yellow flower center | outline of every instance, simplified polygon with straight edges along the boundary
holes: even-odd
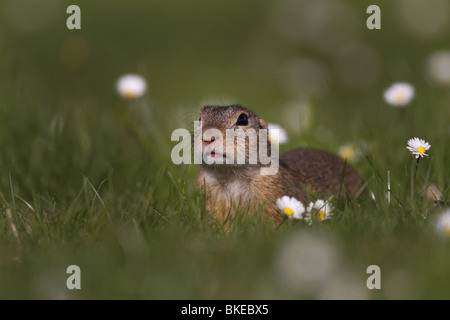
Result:
[[[405,95],[404,92],[400,91],[395,94],[395,101],[398,103],[403,103],[405,99]]]
[[[417,149],[417,151],[421,153],[425,153],[426,151],[424,147],[423,146],[419,146]]]
[[[133,92],[134,91],[128,90],[124,92],[124,97],[129,98],[133,98],[135,97],[135,93]]]
[[[322,210],[321,209],[318,213],[318,216],[320,220],[324,220],[325,216],[325,212]]]
[[[446,225],[443,230],[444,235],[448,237],[450,237],[450,225]]]
[[[345,145],[347,146],[343,146],[339,151],[339,155],[340,154],[342,158],[349,160],[351,160],[353,157],[355,153],[355,152],[354,148],[350,145]]]
[[[282,211],[285,213],[285,214],[291,216],[289,215],[293,215],[293,210],[291,208],[287,207]]]

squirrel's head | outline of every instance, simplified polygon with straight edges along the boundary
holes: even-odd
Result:
[[[196,144],[196,152],[203,152],[206,164],[229,164],[233,165],[246,164],[259,164],[258,152],[259,154],[260,141],[265,140],[264,146],[270,149],[270,145],[267,140],[267,123],[256,113],[246,108],[239,105],[232,105],[230,106],[205,106],[201,111],[200,121],[201,125],[198,129],[198,134],[194,137]],[[266,135],[260,134],[265,131]]]
[[[227,129],[240,129],[247,130],[248,128],[252,128],[256,130],[261,129],[267,129],[267,123],[256,113],[246,108],[239,105],[233,105],[229,106],[206,106],[202,108],[200,120],[202,123],[202,129],[215,128],[224,131]]]

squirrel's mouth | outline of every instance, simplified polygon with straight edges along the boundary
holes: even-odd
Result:
[[[220,157],[224,157],[227,155],[224,153],[218,153],[214,151],[213,150],[210,154],[211,157],[216,158]]]
[[[208,164],[214,165],[221,164],[225,164],[226,159],[226,155],[225,152],[217,151],[214,150],[209,152],[204,153],[203,157]]]

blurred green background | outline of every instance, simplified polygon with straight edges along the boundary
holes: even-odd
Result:
[[[450,2],[445,0],[349,1],[342,0],[218,1],[193,0],[189,1],[115,1],[0,0],[0,197],[3,202],[0,235],[0,299],[111,298],[168,299],[270,299],[358,297],[367,298],[450,298],[448,270],[450,266],[449,243],[436,236],[431,228],[433,216],[446,206],[434,207],[427,202],[425,188],[433,182],[447,197],[450,173],[450,52]],[[353,163],[378,197],[361,208],[348,209],[328,224],[311,227],[291,222],[278,229],[253,221],[245,224],[230,235],[209,226],[195,182],[195,166],[174,166],[170,160],[172,130],[182,127],[191,130],[203,104],[241,104],[261,114],[269,122],[279,124],[287,130],[291,140],[281,150],[302,146],[320,147],[335,152],[345,143],[364,144],[369,160],[363,157]],[[431,158],[422,160],[418,177],[418,196],[410,199],[408,186],[412,159],[405,142],[416,135],[432,143]],[[114,87],[119,76],[133,72],[145,77],[149,89],[144,97],[129,102],[121,98]],[[405,108],[392,108],[383,99],[383,91],[396,81],[410,82],[416,89],[415,99]],[[323,271],[326,282],[301,280],[298,285],[291,288],[280,270],[290,271],[295,284],[295,269],[315,268],[301,263],[316,260],[336,267]],[[282,249],[298,233],[305,234],[304,243],[321,243],[317,251],[332,252],[337,257],[311,255],[279,266],[281,260],[311,247]],[[383,273],[383,289],[373,292],[365,287],[367,265],[379,264]],[[67,291],[65,267],[77,263],[82,269],[82,291]],[[381,30],[368,30],[366,8],[373,3],[381,7]],[[81,9],[81,30],[67,30],[67,6],[77,4]],[[395,203],[388,205],[384,198],[386,172],[390,169]],[[18,237],[12,230],[5,211],[11,210]],[[435,53],[444,53],[436,72]]]

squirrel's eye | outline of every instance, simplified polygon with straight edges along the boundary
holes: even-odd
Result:
[[[236,125],[243,126],[249,125],[248,124],[248,117],[245,113],[241,113],[243,114],[240,114],[236,123]]]

